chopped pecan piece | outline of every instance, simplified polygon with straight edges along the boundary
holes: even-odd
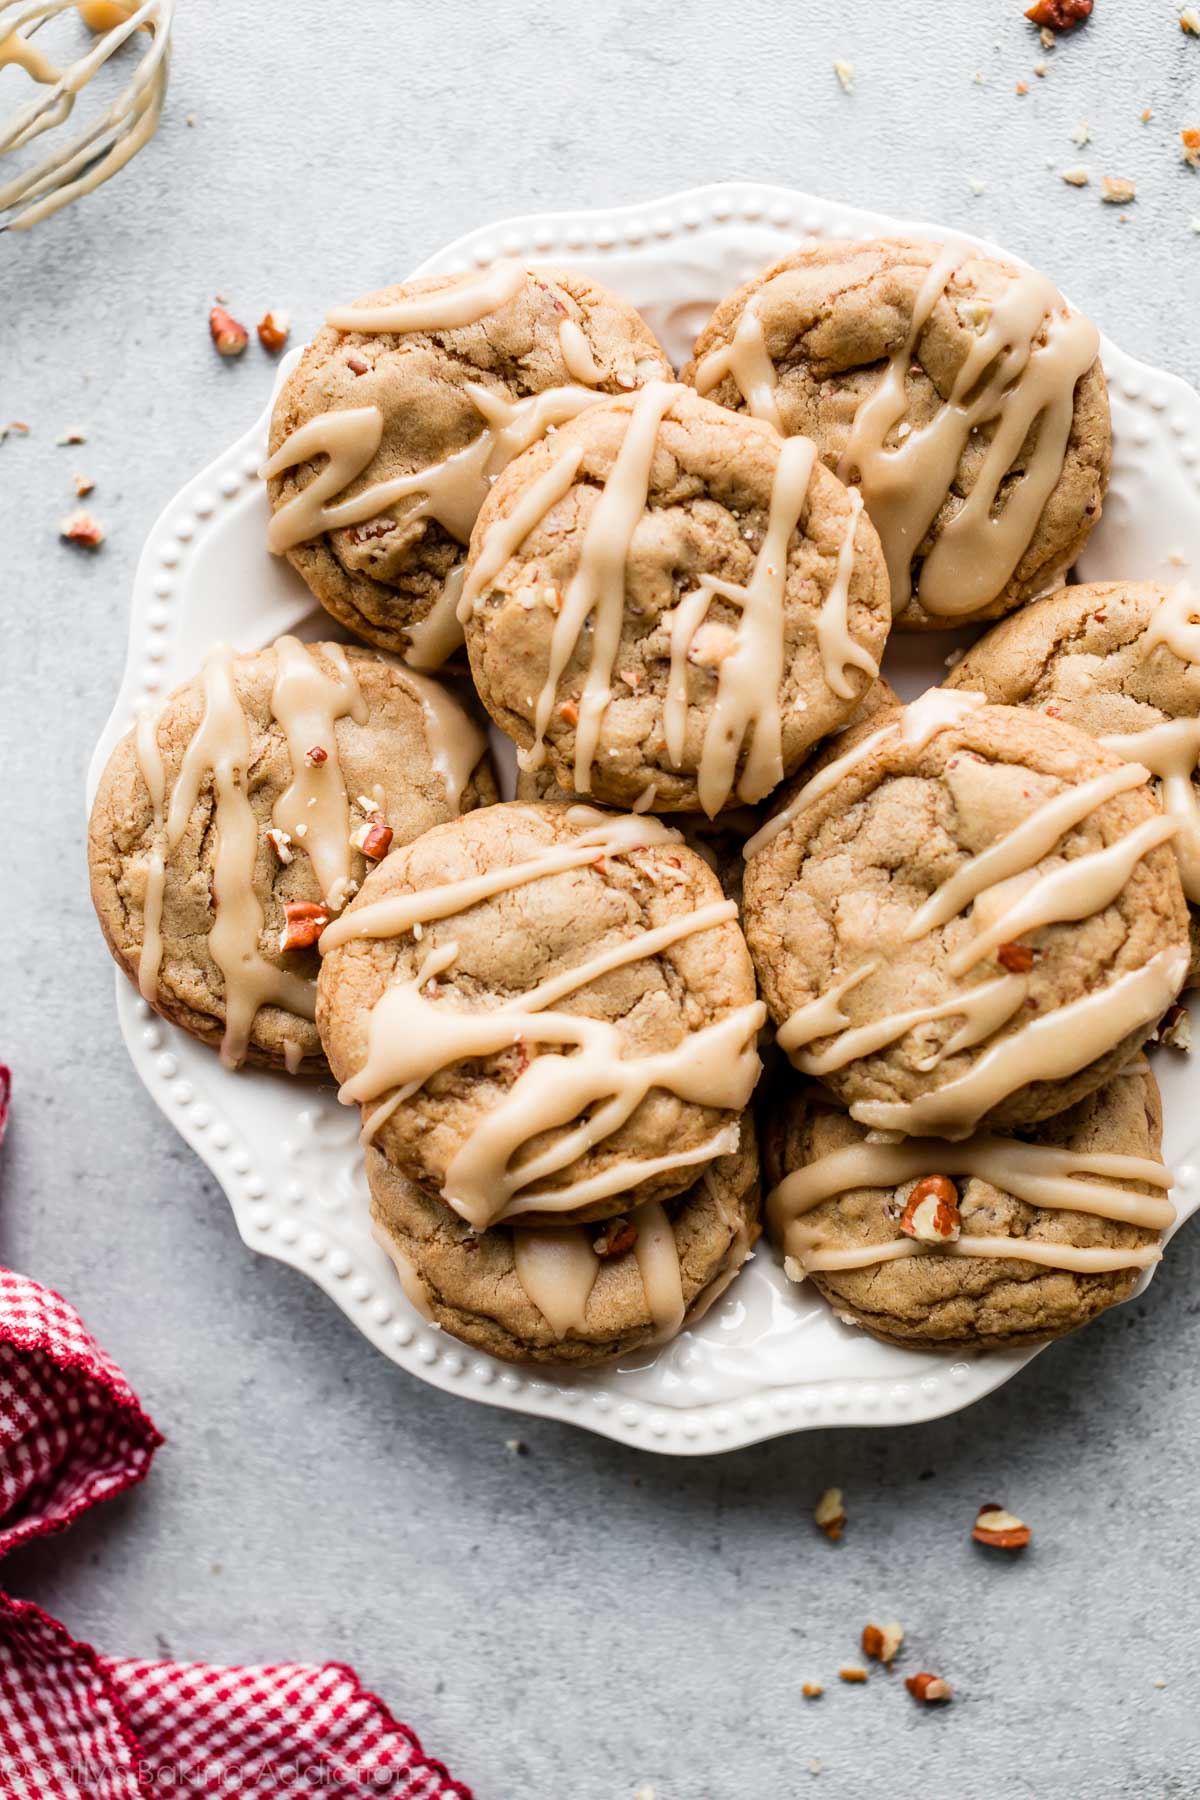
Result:
[[[284,906],[286,925],[280,936],[280,949],[285,952],[313,947],[332,916],[324,905],[311,902],[286,902]]]
[[[986,1503],[979,1511],[972,1532],[973,1539],[986,1546],[1008,1550],[1022,1549],[1028,1545],[1032,1535],[1031,1528],[1018,1518],[995,1503]]]

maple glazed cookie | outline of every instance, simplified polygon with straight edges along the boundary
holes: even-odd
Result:
[[[845,1320],[884,1340],[916,1348],[1003,1348],[1061,1335],[1129,1296],[1145,1268],[1160,1259],[1160,1237],[1176,1217],[1167,1193],[1173,1180],[1161,1161],[1161,1107],[1157,1085],[1143,1058],[1056,1117],[1012,1134],[977,1133],[960,1142],[872,1133],[798,1083],[776,1093],[764,1129],[768,1228],[793,1280],[809,1279]]]
[[[1200,794],[1197,787],[1200,752],[1200,599],[1183,585],[1168,590],[1152,582],[1112,582],[1065,587],[993,628],[973,646],[947,679],[946,687],[982,692],[989,700],[1035,709],[1085,730],[1115,752],[1148,768],[1161,784],[1162,803],[1179,828],[1173,841],[1191,914],[1192,962],[1189,981],[1200,979]]]
[[[1005,614],[1061,580],[1099,518],[1112,455],[1109,410],[1095,326],[1069,308],[1048,280],[955,242],[878,240],[813,244],[783,259],[721,302],[699,338],[683,379],[727,406],[758,415],[786,434],[801,433],[814,440],[829,467],[859,488],[883,542],[897,622],[903,628],[946,627]]]
[[[781,442],[775,432],[706,401],[680,385],[654,381],[635,395],[601,402],[514,461],[493,487],[472,535],[462,609],[472,674],[488,712],[517,745],[525,769],[549,768],[560,789],[621,806],[707,812],[761,800],[800,762],[818,739],[847,720],[874,679],[891,620],[879,541],[858,500],[823,468],[806,439]]]
[[[317,1012],[321,1035],[344,1101],[362,1104],[366,1133],[400,1172],[433,1188],[476,1229],[526,1214],[557,1223],[603,1217],[683,1191],[706,1164],[737,1147],[740,1120],[760,1070],[754,1040],[765,1017],[735,910],[706,864],[654,818],[516,802],[480,810],[393,853],[324,936]]]
[[[417,667],[435,667],[463,641],[455,612],[470,529],[491,483],[513,455],[599,398],[671,373],[666,356],[641,317],[625,301],[575,270],[528,269],[513,260],[470,275],[419,279],[334,309],[280,390],[272,415],[268,464],[271,548],[286,555],[322,604],[339,621],[374,644],[401,652]]]
[[[716,1159],[691,1186],[663,1203],[651,1202],[602,1223],[522,1229],[499,1225],[477,1233],[437,1197],[397,1172],[377,1149],[367,1150],[367,1171],[375,1235],[394,1263],[406,1295],[426,1318],[473,1346],[507,1360],[589,1365],[618,1357],[651,1341],[661,1342],[698,1319],[725,1289],[746,1260],[759,1234],[758,1160],[753,1127],[746,1120],[738,1150]]]
[[[324,1066],[314,1019],[318,935],[326,920],[344,904],[377,858],[439,822],[496,797],[482,733],[444,689],[369,652],[283,637],[271,648],[238,656],[222,646],[210,653],[202,674],[175,691],[157,713],[148,709],[115,748],[100,779],[88,829],[91,889],[100,924],[117,963],[162,1016],[222,1050],[223,1059],[314,1071]]]
[[[1075,1103],[1123,1066],[1179,991],[1188,967],[1187,913],[1170,839],[1175,828],[1153,799],[1147,769],[1123,761],[1072,725],[1020,709],[986,704],[981,695],[934,689],[910,706],[879,715],[842,736],[749,846],[744,892],[745,927],[766,1002],[779,1027],[779,1044],[803,1072],[821,1078],[866,1125],[906,1132],[960,1136],[985,1117],[992,1126],[1038,1121]]]

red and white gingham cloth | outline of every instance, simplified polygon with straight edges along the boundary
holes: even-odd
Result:
[[[0,1795],[29,1800],[141,1800],[165,1794],[208,1800],[283,1800],[299,1795],[354,1800],[471,1800],[470,1791],[425,1754],[418,1740],[345,1666],[288,1664],[235,1668],[111,1658],[80,1642],[38,1606],[0,1594]],[[162,1438],[118,1368],[88,1334],[77,1314],[61,1297],[18,1275],[0,1269],[0,1555],[37,1536],[61,1530],[90,1505],[143,1480]],[[0,1066],[0,1143],[6,1120],[10,1076]]]

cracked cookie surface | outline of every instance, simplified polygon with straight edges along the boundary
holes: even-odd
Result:
[[[623,607],[619,620],[587,620],[555,673],[556,635],[572,583],[588,553],[588,527],[620,478],[615,472],[635,429],[635,401],[623,397],[591,408],[513,462],[493,488],[472,535],[467,591],[487,546],[571,457],[579,458],[575,475],[533,521],[479,592],[465,629],[472,672],[485,707],[524,753],[545,754],[545,768],[566,794],[583,787],[577,766],[581,705],[602,635],[613,664],[593,755],[586,760],[590,797],[609,804],[665,811],[710,811],[765,796],[746,792],[748,759],[776,732],[782,780],[822,737],[850,718],[870,685],[891,624],[886,573],[875,529],[840,482],[815,460],[780,564],[766,547],[777,480],[782,488],[780,440],[774,432],[675,386],[659,423],[624,558]],[[683,700],[677,750],[668,745],[674,630],[691,599],[712,579],[745,593],[755,581],[779,582],[778,594],[752,608],[717,589],[676,659]],[[736,686],[755,688],[758,703],[778,705],[777,726],[762,717],[743,733],[736,719],[724,728],[716,714],[742,704]],[[705,770],[728,745],[731,769],[715,807],[704,799]],[[778,661],[778,676],[748,648],[753,629]],[[861,662],[843,666],[829,639]]]
[[[788,1021],[812,1020],[790,1047],[799,1067],[819,1076],[858,1117],[875,1126],[952,1133],[985,1116],[991,1124],[1033,1122],[1072,1105],[1128,1061],[1177,991],[1187,964],[1187,911],[1159,807],[1144,783],[1102,796],[1031,863],[953,904],[941,922],[925,923],[937,897],[970,883],[978,862],[1060,797],[1097,780],[1138,781],[1137,773],[1074,726],[1020,709],[979,703],[925,740],[906,742],[904,734],[917,706],[881,714],[842,736],[814,768],[837,763],[840,780],[796,811],[747,861],[743,920],[765,1000],[786,1041]],[[994,942],[1000,918],[1017,919],[1079,862],[1088,891],[1063,902],[1055,921]],[[1041,1079],[1027,1049],[1059,1014],[1082,1024],[1067,1031],[1055,1075]],[[1098,1008],[1081,1005],[1104,990],[1105,1027],[1114,1020],[1112,992],[1124,980],[1146,1003],[1119,1031],[1091,1029]],[[1095,873],[1118,873],[1112,900],[1091,910]],[[1125,875],[1117,864],[1126,840],[1144,848]],[[998,1063],[1005,1079],[981,1089]]]
[[[566,1080],[581,1049],[553,1055],[560,1020],[598,1021],[614,1030],[623,1071],[636,1059],[684,1053],[704,1028],[725,1025],[739,1042],[752,1040],[760,1014],[748,950],[735,917],[690,929],[690,915],[724,903],[717,877],[698,856],[674,838],[543,873],[461,906],[422,922],[419,932],[349,940],[328,949],[318,984],[318,1024],[332,1069],[343,1084],[361,1074],[371,1055],[371,1012],[392,989],[420,983],[431,1006],[430,1033],[466,1017],[480,1020],[553,981],[561,991],[537,1016],[552,1027],[549,1043],[535,1043],[519,1026],[498,1052],[448,1057],[388,1112],[388,1089],[372,1097],[385,1115],[376,1135],[378,1147],[401,1173],[440,1192],[473,1146],[515,1112],[524,1120],[504,1169],[520,1174],[521,1166],[570,1144],[583,1123],[567,1100],[555,1120],[537,1107],[528,1115],[514,1089],[527,1073],[541,1081]],[[614,1191],[554,1209],[554,1222],[607,1217],[647,1200],[669,1198],[696,1180],[696,1171],[726,1149],[758,1069],[750,1047],[746,1095],[736,1109],[682,1097],[664,1085],[652,1085],[622,1122],[519,1191],[516,1207],[537,1208],[539,1196],[634,1170]],[[552,857],[581,835],[583,809],[514,802],[479,810],[391,854],[344,914],[347,932],[371,904],[492,876]],[[618,965],[572,988],[571,973],[612,952]],[[650,931],[680,927],[674,941],[642,955],[637,945]],[[441,965],[432,983],[422,973],[435,962]]]
[[[269,448],[274,455],[292,433],[328,413],[374,406],[382,413],[382,439],[368,464],[337,497],[348,500],[376,483],[418,473],[462,452],[479,438],[487,423],[470,387],[501,406],[572,385],[559,330],[566,320],[581,332],[594,392],[612,394],[635,388],[653,376],[671,377],[670,363],[643,319],[621,297],[576,271],[539,268],[528,272],[515,294],[480,319],[453,328],[371,333],[325,326],[319,331],[280,390],[272,413]],[[288,550],[289,559],[322,605],[344,625],[372,643],[404,653],[414,628],[427,621],[451,571],[462,563],[469,527],[460,535],[423,511],[416,491],[361,522],[325,532]],[[435,276],[384,289],[354,304],[383,305],[454,289],[460,277]],[[317,466],[307,461],[268,482],[269,500],[276,513],[318,475]]]
[[[859,408],[878,399],[891,358],[903,352],[922,293],[945,247],[937,243],[903,240],[821,242],[785,257],[723,300],[700,335],[681,379],[702,385],[719,403],[743,412],[751,404],[730,371],[708,385],[701,367],[715,353],[728,351],[749,308],[756,317],[762,345],[758,392],[768,391],[781,429],[813,438],[830,468],[837,468],[848,448]],[[1062,577],[1098,520],[1112,456],[1107,389],[1098,359],[1076,381],[1061,467],[1010,570],[971,605],[947,619],[923,605],[917,591],[922,567],[978,482],[997,426],[983,418],[966,438],[960,456],[938,475],[947,482],[930,500],[930,522],[905,549],[902,560],[911,568],[913,591],[898,612],[899,627],[922,629],[997,617],[1033,598]],[[956,378],[971,356],[993,310],[1023,276],[1014,266],[965,248],[916,337],[902,374],[904,407],[885,437],[891,452],[936,420],[944,426]],[[1041,425],[1036,422],[1012,452],[991,513],[995,519],[1011,504],[1030,475]],[[859,479],[858,469],[844,468],[846,480]]]
[[[1086,1273],[1050,1268],[1016,1257],[948,1257],[934,1253],[860,1268],[813,1270],[806,1276],[840,1316],[886,1342],[913,1348],[1001,1349],[1061,1336],[1129,1296],[1143,1273],[1138,1267]],[[1015,1142],[1050,1146],[1090,1155],[1116,1154],[1161,1162],[1161,1103],[1156,1081],[1144,1061],[1068,1109],[1032,1127],[1004,1130]],[[1010,1238],[1052,1248],[1065,1245],[1121,1251],[1156,1244],[1158,1231],[1093,1214],[1034,1206],[992,1181],[973,1175],[956,1182],[963,1235]],[[761,1119],[765,1184],[773,1187],[794,1171],[869,1140],[866,1130],[833,1106],[817,1089],[805,1089],[793,1078],[779,1082]],[[831,1197],[804,1216],[823,1246],[851,1252],[892,1244],[913,1180],[894,1187],[856,1187]],[[1136,1193],[1144,1183],[1112,1180],[1111,1186]]]
[[[436,1196],[400,1174],[375,1148],[366,1153],[372,1216],[390,1254],[406,1261],[405,1284],[411,1295],[438,1325],[469,1344],[506,1360],[586,1366],[619,1357],[652,1340],[657,1334],[634,1249],[599,1258],[582,1319],[559,1335],[527,1294],[517,1271],[513,1228],[500,1225],[476,1234]],[[664,1204],[678,1255],[685,1325],[700,1314],[738,1270],[759,1235],[758,1159],[753,1126],[747,1117],[738,1150],[715,1160],[701,1179]],[[590,1240],[604,1246],[624,1219],[584,1228]]]
[[[497,791],[486,751],[455,799],[448,792],[446,773],[430,745],[428,718],[415,679],[364,650],[332,647],[334,655],[345,657],[364,704],[364,718],[338,717],[331,745],[350,803],[362,794],[378,800],[397,845],[458,812],[495,800]],[[249,763],[239,789],[249,801],[255,832],[251,886],[262,915],[261,929],[248,951],[289,977],[316,982],[317,949],[280,950],[287,903],[321,903],[323,892],[301,837],[290,838],[284,863],[268,838],[276,805],[296,776],[284,728],[271,710],[278,665],[275,648],[233,657],[229,666],[233,693],[249,732]],[[226,1025],[225,978],[213,958],[211,935],[217,916],[212,887],[219,843],[216,784],[209,768],[177,842],[166,854],[159,928],[163,947],[150,1000],[161,1015],[209,1044],[220,1044]],[[137,985],[144,942],[152,856],[162,837],[133,730],[116,745],[100,780],[90,819],[88,849],[92,896],[104,935],[119,966]],[[314,1022],[277,1004],[263,1004],[255,1014],[246,1054],[251,1063],[319,1072],[325,1064]],[[153,728],[164,776],[163,814],[169,809],[185,757],[206,715],[204,680],[199,675],[168,697]],[[327,645],[308,645],[313,661],[327,678],[340,674]],[[361,882],[369,865],[359,849],[349,857],[350,874]],[[476,730],[445,693],[448,722],[458,718],[465,733]]]

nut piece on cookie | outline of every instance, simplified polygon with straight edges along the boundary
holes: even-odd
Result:
[[[1116,753],[1151,770],[1163,804],[1178,827],[1173,843],[1191,913],[1192,958],[1188,985],[1200,980],[1200,824],[1196,798],[1200,785],[1200,598],[1184,583],[1169,589],[1154,582],[1086,583],[1059,589],[987,632],[965,654],[946,681],[947,688],[983,693],[989,701],[1026,708],[1061,720],[1091,734]]]
[[[1049,280],[960,243],[876,239],[819,243],[793,252],[723,300],[698,339],[682,378],[729,408],[758,415],[786,434],[812,438],[829,468],[858,487],[883,541],[897,621],[902,628],[929,629],[1000,616],[1044,591],[1075,559],[1099,517],[1112,454],[1108,403],[1095,326],[1070,310]]]
[[[202,670],[118,742],[100,779],[88,829],[92,900],[116,962],[163,1017],[220,1049],[225,1060],[317,1073],[325,1067],[314,1020],[317,938],[357,887],[369,862],[350,842],[350,793],[379,789],[396,835],[406,840],[497,796],[483,735],[447,692],[362,650],[283,637],[267,649],[240,656],[218,646]],[[321,745],[313,744],[314,719],[321,724]]]
[[[775,433],[670,383],[652,382],[635,396],[602,401],[513,462],[493,488],[472,535],[462,606],[472,675],[493,720],[517,743],[522,769],[549,772],[559,788],[622,807],[707,813],[761,801],[828,734],[847,724],[875,680],[891,619],[882,551],[859,500],[818,462],[814,447],[801,437],[782,444]],[[547,586],[564,597],[560,611],[528,600]]]
[[[743,1113],[760,1070],[755,1037],[765,1017],[735,910],[706,864],[672,830],[650,815],[612,815],[586,807],[517,802],[480,810],[392,851],[369,875],[355,901],[323,933],[317,1023],[344,1101],[363,1106],[367,1133],[400,1172],[432,1189],[477,1230],[511,1220],[559,1224],[612,1218],[686,1190],[706,1164],[736,1148]]]
[[[1159,1260],[1161,1234],[1173,1223],[1169,1173],[1161,1161],[1161,1103],[1149,1066],[1143,1059],[1073,1107],[1015,1135],[984,1131],[957,1141],[869,1132],[830,1102],[783,1073],[761,1107],[767,1230],[775,1246],[842,1316],[883,1341],[918,1349],[990,1349],[1040,1342],[1073,1329],[1132,1294],[1144,1269]],[[957,1190],[960,1230],[947,1239],[914,1239],[901,1229],[902,1203],[916,1168],[939,1167]]]
[[[877,716],[848,731],[815,761],[748,845],[743,893],[746,934],[781,1047],[800,1071],[825,1083],[862,1124],[884,1130],[955,1137],[976,1127],[1037,1123],[1093,1091],[1128,1063],[1180,989],[1190,962],[1187,915],[1173,842],[1178,827],[1158,806],[1147,771],[1068,723],[1022,708],[990,704],[978,693],[934,688],[910,706]]]
[[[335,308],[280,390],[273,412],[266,474],[273,513],[268,544],[289,559],[326,610],[360,636],[425,668],[437,667],[463,643],[456,610],[467,541],[489,487],[514,455],[597,400],[671,374],[665,354],[637,311],[611,291],[573,270],[536,269],[507,260],[466,276],[425,277]]]
[[[585,1367],[617,1358],[647,1343],[664,1341],[700,1318],[737,1274],[758,1236],[758,1163],[753,1127],[747,1119],[737,1150],[713,1163],[703,1178],[662,1205],[636,1208],[598,1226],[500,1225],[475,1233],[439,1197],[400,1174],[376,1148],[368,1149],[366,1165],[375,1234],[394,1264],[407,1297],[427,1319],[471,1345],[506,1360]],[[629,1235],[627,1251],[605,1254],[599,1244]]]

